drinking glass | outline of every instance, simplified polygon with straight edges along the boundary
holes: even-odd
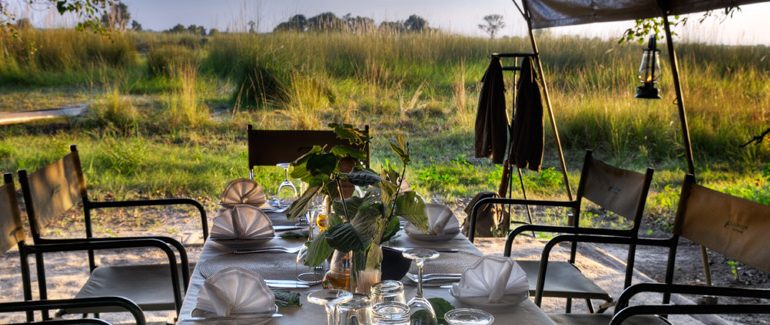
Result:
[[[386,280],[372,286],[371,290],[371,294],[372,304],[382,303],[387,302],[397,302],[402,304],[406,303],[403,284],[399,281],[391,280]]]
[[[316,291],[310,292],[307,297],[309,303],[323,305],[325,308],[327,319],[327,325],[335,325],[335,309],[336,305],[350,300],[354,297],[350,292],[338,289],[322,289]]]
[[[404,257],[414,260],[418,269],[418,280],[417,295],[408,302],[408,304],[410,311],[410,322],[413,324],[437,324],[437,318],[435,312],[430,303],[423,295],[423,280],[424,264],[426,260],[434,259],[439,257],[439,253],[434,250],[422,248],[415,248],[407,250],[402,253]]]
[[[367,295],[359,294],[354,294],[352,299],[346,302],[338,304],[335,309],[335,325],[358,325],[371,324],[371,306],[369,297]]]
[[[278,163],[276,166],[283,168],[285,173],[285,178],[280,184],[276,192],[276,196],[273,200],[273,205],[278,209],[286,207],[289,205],[289,201],[297,197],[299,193],[297,189],[293,183],[289,179],[289,171],[290,163]]]
[[[447,312],[444,317],[447,323],[451,325],[492,325],[495,319],[494,316],[487,312],[482,310],[470,308],[457,308]]]
[[[376,303],[372,308],[372,325],[410,325],[409,307],[402,303],[392,302]]]

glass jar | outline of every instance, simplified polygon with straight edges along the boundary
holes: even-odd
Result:
[[[351,253],[342,252],[335,250],[332,255],[332,258],[329,266],[329,270],[324,277],[323,282],[325,288],[331,288],[349,290],[351,283]]]
[[[368,325],[372,323],[371,318],[371,306],[369,297],[366,295],[358,294],[354,294],[353,298],[350,301],[336,305],[335,318],[335,325]]]
[[[391,280],[386,280],[372,286],[371,290],[371,294],[372,304],[387,302],[395,302],[405,304],[406,302],[403,284],[399,281]]]
[[[378,303],[373,305],[372,310],[372,325],[410,325],[409,307],[405,304],[396,302],[385,302],[383,303]]]

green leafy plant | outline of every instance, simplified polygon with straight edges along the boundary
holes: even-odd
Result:
[[[444,318],[445,313],[456,308],[446,300],[438,297],[433,298],[429,298],[428,300],[435,311],[438,322],[439,325],[447,324]]]
[[[362,270],[379,268],[382,261],[382,251],[380,245],[394,236],[399,231],[399,216],[404,218],[422,230],[427,231],[428,225],[424,200],[416,193],[403,187],[404,176],[410,159],[408,145],[403,137],[398,137],[389,145],[401,162],[400,172],[388,163],[380,173],[364,167],[363,160],[367,154],[356,149],[361,147],[369,140],[365,134],[346,124],[331,124],[330,126],[339,138],[348,140],[351,146],[335,146],[329,149],[316,146],[293,163],[292,177],[298,178],[307,183],[309,188],[292,205],[287,212],[288,218],[295,218],[305,213],[315,195],[326,195],[332,199],[332,213],[329,219],[329,228],[308,243],[308,254],[305,263],[310,266],[317,266],[330,256],[334,250],[345,252],[353,252],[353,275]],[[357,196],[345,197],[343,188],[345,184],[355,186],[362,190]]]

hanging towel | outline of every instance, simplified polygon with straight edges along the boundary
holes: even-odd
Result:
[[[476,119],[475,124],[475,156],[479,158],[484,157],[491,157],[493,162],[498,164],[502,163],[505,157],[507,145],[509,129],[506,111],[504,94],[505,90],[502,66],[499,57],[493,57],[487,70],[482,80],[482,87],[479,99]]]
[[[511,135],[512,143],[509,160],[519,168],[528,168],[534,171],[540,171],[543,155],[544,140],[543,125],[543,108],[540,90],[537,80],[537,75],[533,68],[532,58],[528,57],[522,61],[520,78],[518,84],[514,118],[512,122],[513,126]]]

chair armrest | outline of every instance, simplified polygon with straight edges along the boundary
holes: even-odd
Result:
[[[670,247],[672,244],[672,239],[636,238],[620,236],[577,235],[574,234],[570,235],[560,235],[547,242],[543,249],[540,262],[540,266],[536,288],[535,304],[540,307],[542,300],[545,281],[545,277],[547,270],[547,266],[551,250],[559,243],[564,242],[586,242],[612,244],[629,244]]]
[[[731,304],[727,305],[640,305],[627,307],[615,313],[609,325],[620,325],[628,318],[637,315],[658,315],[681,314],[770,314],[770,309],[767,304]]]
[[[132,301],[122,297],[98,297],[96,298],[83,298],[75,299],[49,300],[14,302],[0,303],[0,313],[33,311],[68,308],[76,308],[99,307],[110,306],[122,308],[133,315],[136,324],[140,325],[147,324],[141,308]]]
[[[676,294],[689,294],[734,297],[741,297],[765,299],[770,299],[770,289],[731,288],[727,287],[702,286],[696,285],[672,284],[658,283],[640,283],[627,287],[618,298],[617,308],[622,309],[628,306],[630,299],[638,293],[649,292]]]
[[[620,230],[596,228],[579,228],[568,226],[554,226],[546,225],[526,224],[513,229],[509,234],[506,240],[504,251],[504,256],[509,257],[511,253],[513,243],[516,236],[526,231],[561,233],[575,234],[596,235],[611,236],[628,237],[630,238],[633,232],[629,230]]]
[[[125,207],[140,207],[151,206],[174,205],[192,205],[199,211],[201,218],[201,222],[204,241],[208,238],[209,233],[207,215],[202,204],[196,200],[187,198],[173,198],[169,199],[138,200],[118,201],[110,201],[88,202],[86,209],[118,208]]]
[[[47,240],[51,243],[62,242],[68,243],[89,242],[129,241],[140,239],[153,239],[162,241],[169,245],[173,246],[179,252],[184,288],[186,292],[190,278],[189,259],[186,250],[182,244],[174,238],[163,236],[142,236],[140,237],[127,237],[105,238],[70,239],[59,239]]]
[[[470,224],[468,238],[473,243],[475,236],[476,220],[478,212],[482,206],[486,204],[509,205],[532,205],[543,206],[564,207],[577,208],[577,201],[561,201],[539,200],[529,200],[505,198],[488,197],[478,200],[471,209],[471,213],[468,217],[470,220]]]
[[[111,240],[103,239],[92,240],[88,239],[59,242],[54,242],[43,244],[38,244],[26,246],[26,249],[31,253],[38,254],[52,252],[61,252],[90,250],[109,249],[138,248],[144,248],[155,247],[163,251],[167,256],[171,273],[172,285],[174,292],[175,307],[177,314],[181,308],[182,300],[181,291],[179,287],[179,277],[176,257],[173,250],[164,241],[150,238],[142,238],[130,239],[115,239]]]

